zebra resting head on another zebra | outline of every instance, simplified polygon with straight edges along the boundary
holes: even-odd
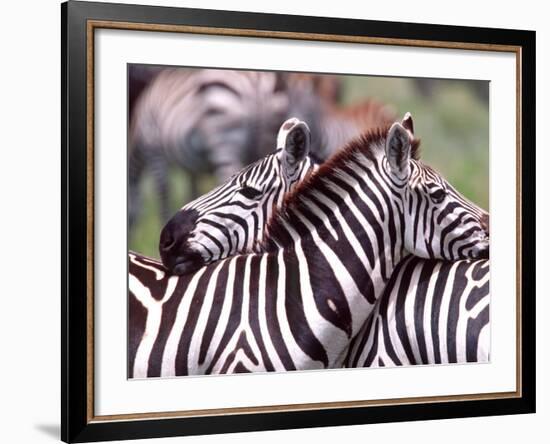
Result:
[[[376,219],[386,217],[382,208],[391,196],[392,205],[399,206],[395,216],[399,218],[404,242],[400,246],[420,257],[449,260],[486,258],[489,253],[489,218],[487,213],[466,199],[435,171],[419,160],[419,141],[414,138],[413,120],[408,112],[401,123],[396,122],[391,127],[370,131],[349,144],[345,152],[359,154],[361,145],[369,145],[374,138],[379,146],[366,152],[377,165],[376,170],[383,174],[392,186],[390,196],[384,196],[378,184],[373,185],[371,219],[376,226]],[[264,238],[264,226],[270,218],[273,209],[281,206],[284,194],[305,178],[316,167],[307,155],[310,147],[301,147],[299,159],[289,154],[290,149],[297,150],[294,142],[286,146],[288,136],[299,129],[301,134],[307,129],[307,125],[284,128],[291,122],[299,122],[290,118],[281,128],[278,137],[277,151],[247,168],[208,194],[184,206],[167,224],[162,230],[159,248],[163,263],[172,273],[182,274],[195,270],[202,265],[248,250]],[[382,233],[378,230],[376,235],[379,246],[383,240],[379,236],[394,238],[398,236],[392,231]],[[349,173],[356,178],[361,167],[357,166]]]
[[[425,168],[415,157],[419,147],[412,135],[412,122],[407,118],[401,123],[396,123],[389,128],[372,132],[352,143],[293,190],[269,222],[264,239],[254,253],[240,254],[203,267],[184,276],[170,276],[162,264],[129,254],[129,377],[173,376],[191,374],[229,373],[342,367],[345,362],[350,342],[365,326],[388,282],[406,254],[405,224],[423,225],[423,212],[408,213],[412,177],[416,177],[417,193],[429,193],[431,177],[413,171]],[[446,230],[438,235],[448,249],[451,242],[466,246],[477,231],[470,231],[469,238],[461,228],[452,223],[442,228],[426,224],[431,230]],[[438,206],[450,206],[458,221],[471,224],[472,211],[449,198],[427,200],[432,217]],[[413,244],[413,255],[430,243],[434,233],[418,231],[419,237]],[[470,247],[457,250],[462,254],[473,254]],[[477,229],[483,231],[481,215]]]
[[[290,118],[283,123],[278,133],[276,150],[262,159],[252,164],[230,178],[227,182],[182,207],[167,223],[163,228],[160,235],[159,250],[163,263],[172,273],[180,275],[194,271],[202,266],[240,252],[250,250],[258,242],[262,240],[264,227],[271,216],[273,208],[282,205],[283,196],[306,177],[314,169],[315,161],[309,156],[311,144],[310,132],[306,123],[295,118]]]

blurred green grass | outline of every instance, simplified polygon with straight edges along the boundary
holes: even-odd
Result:
[[[138,222],[129,234],[128,244],[130,250],[155,258],[159,258],[158,247],[159,237],[163,224],[160,218],[160,209],[158,205],[158,199],[153,179],[151,175],[145,174],[141,184],[143,204]],[[177,168],[171,168],[169,173],[170,207],[172,215],[187,202],[191,200],[189,192],[190,185],[188,176],[185,172]],[[202,178],[198,184],[200,194],[204,194],[215,186],[214,178]]]
[[[413,79],[401,78],[357,76],[343,76],[343,102],[350,103],[368,97],[376,99],[390,106],[398,116],[403,116],[407,111],[412,113],[415,127],[415,134],[422,139],[422,160],[440,172],[455,188],[482,208],[489,209],[489,121],[488,100],[475,94],[477,82],[433,79],[431,85],[431,94],[424,94]],[[160,220],[155,191],[151,177],[147,175],[142,182],[143,204],[140,218],[129,237],[129,248],[133,250],[152,257],[158,257],[158,239],[162,224]],[[170,172],[170,204],[173,213],[189,200],[189,183],[185,173],[174,168]],[[199,191],[203,193],[215,186],[211,179],[205,178],[199,185]]]

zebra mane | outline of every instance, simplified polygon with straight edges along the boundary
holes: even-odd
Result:
[[[307,204],[303,201],[312,197],[315,192],[328,190],[327,184],[338,177],[342,171],[358,161],[358,157],[361,155],[374,162],[379,154],[384,149],[386,138],[391,126],[384,126],[373,129],[350,141],[341,149],[336,152],[314,172],[302,180],[285,198],[283,203],[279,208],[275,208],[272,217],[266,225],[264,239],[257,244],[257,251],[264,252],[270,252],[281,246],[287,246],[291,244],[286,226],[290,226],[301,234],[307,235],[307,230],[301,233],[303,225],[300,221],[299,213],[307,212]],[[420,139],[414,138],[411,145],[411,159],[420,160]]]

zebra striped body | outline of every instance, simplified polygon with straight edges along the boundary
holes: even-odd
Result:
[[[293,319],[297,318],[295,304],[284,285],[271,292],[260,291],[258,284],[269,272],[278,281],[279,261],[260,256],[222,261],[197,276],[170,276],[159,262],[130,253],[129,260],[130,288],[130,321],[129,375],[136,378],[209,373],[234,373],[254,371],[282,371],[306,368],[338,367],[338,363],[330,363],[310,330],[298,330],[298,325],[289,321],[287,307],[292,307]],[[487,260],[447,262],[421,259],[410,255],[399,264],[363,327],[351,343],[344,365],[348,367],[378,367],[426,364],[488,362],[490,345],[489,316],[489,265]],[[318,352],[312,356],[304,354],[303,349],[313,347]],[[303,320],[308,318],[305,308],[298,314]]]
[[[351,334],[358,332],[366,316],[354,316],[342,294],[331,297],[301,285],[301,281],[306,279],[307,261],[302,252],[281,252],[274,254],[255,254],[235,256],[201,268],[198,272],[182,276],[168,276],[161,264],[130,254],[129,264],[130,288],[129,334],[130,340],[129,376],[135,378],[197,374],[215,374],[341,367]],[[358,313],[367,313],[372,304],[357,294],[353,301]],[[311,280],[317,291],[322,286],[316,278]]]
[[[373,312],[358,335],[351,343],[345,365],[349,367],[378,367],[423,364],[457,363],[476,362],[489,362],[490,330],[489,260],[468,261],[464,260],[451,262],[421,259],[412,255],[402,261],[396,268]]]
[[[388,131],[372,133],[349,147],[298,186],[269,223],[266,237],[258,252],[238,255],[200,268],[196,271],[179,277],[165,275],[161,265],[130,257],[130,328],[130,373],[132,377],[341,367],[351,339],[357,335],[365,323],[395,266],[405,254],[407,225],[415,226],[420,213],[410,214],[407,210],[412,195],[431,197],[433,185],[422,172],[426,167],[411,158],[416,150],[408,130],[396,123]],[[443,239],[457,243],[462,255],[480,255],[488,245],[466,246],[484,231],[481,220],[473,231],[475,214],[448,197],[432,205],[430,216],[440,218],[442,223],[434,227],[429,239],[414,239],[412,254],[422,253],[431,241]],[[308,137],[292,137],[293,144],[304,144]],[[149,289],[156,285],[166,290],[152,293]],[[469,224],[466,231],[456,220]],[[403,125],[408,127],[413,125],[405,118]],[[142,278],[144,269],[149,273],[149,278]],[[302,131],[308,127],[293,123]],[[431,254],[441,253],[432,247]]]

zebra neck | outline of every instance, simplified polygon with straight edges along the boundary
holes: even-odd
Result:
[[[327,358],[330,365],[337,365],[349,341],[360,329],[372,311],[375,303],[381,295],[390,276],[403,255],[402,228],[402,218],[391,203],[391,199],[383,200],[388,205],[385,213],[378,214],[374,204],[369,198],[370,187],[351,186],[342,179],[338,184],[334,182],[320,193],[309,197],[295,212],[296,218],[285,226],[288,237],[278,251],[278,256],[284,258],[287,276],[291,275],[301,284],[292,291],[287,288],[285,299],[299,293],[296,305],[304,305],[307,298],[313,299],[316,310],[308,310],[309,313],[319,311],[319,319],[309,323],[312,330],[329,354]]]

